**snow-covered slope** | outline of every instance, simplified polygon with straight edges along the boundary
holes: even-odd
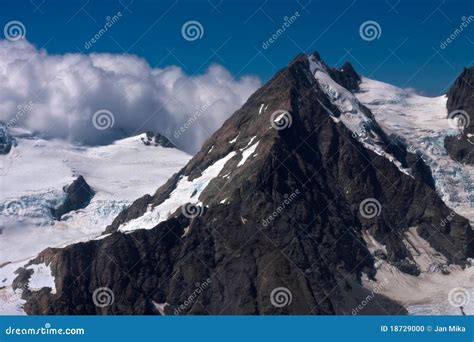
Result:
[[[171,176],[187,163],[191,156],[174,148],[166,148],[159,146],[146,146],[141,140],[145,134],[117,141],[112,145],[97,147],[82,147],[74,146],[62,141],[41,140],[26,134],[16,138],[17,144],[8,155],[0,155],[0,209],[0,228],[2,229],[0,243],[0,265],[11,262],[16,265],[14,270],[9,266],[0,267],[0,287],[5,286],[14,278],[7,275],[24,264],[38,253],[48,247],[57,247],[98,237],[119,213],[134,200],[146,194],[151,194]],[[61,203],[65,196],[63,187],[72,183],[81,174],[96,193],[86,208],[64,215],[60,221],[52,219],[49,208]],[[0,304],[5,296],[4,290],[0,290]],[[7,307],[0,306],[0,312]]]
[[[378,256],[377,252],[386,253],[385,248],[366,230],[363,236],[370,251],[374,256],[376,261],[375,265],[377,269],[376,281],[371,280],[364,276],[362,280],[365,287],[372,291],[375,289],[380,293],[402,304],[411,315],[461,315],[460,303],[462,304],[464,313],[468,315],[474,315],[474,302],[469,299],[474,290],[473,282],[474,276],[474,266],[463,268],[457,265],[448,264],[445,257],[430,246],[428,242],[418,235],[416,227],[412,227],[406,232],[404,241],[417,264],[421,267],[421,274],[416,276],[401,272],[398,268]]]
[[[424,161],[430,166],[436,183],[436,187],[445,202],[458,213],[466,217],[474,223],[474,167],[456,162],[448,155],[444,147],[444,137],[459,133],[450,126],[447,117],[446,103],[447,99],[445,96],[435,97],[424,97],[394,86],[381,82],[362,77],[362,82],[360,86],[360,91],[355,94],[359,101],[371,110],[380,126],[388,133],[395,135],[405,141],[410,151],[420,153]]]
[[[330,110],[328,111],[334,121],[337,122],[341,121],[347,128],[353,132],[354,137],[360,141],[365,147],[388,159],[397,166],[399,170],[408,175],[409,175],[409,169],[404,168],[401,162],[392,155],[386,151],[383,140],[373,128],[373,119],[366,114],[361,107],[356,96],[333,80],[329,74],[327,68],[313,56],[309,56],[308,60],[310,64],[310,70],[321,88],[326,94],[331,101],[341,112],[341,116],[337,117],[332,114]]]

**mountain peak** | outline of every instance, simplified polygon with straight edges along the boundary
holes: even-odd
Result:
[[[337,82],[345,88],[350,91],[359,91],[359,85],[361,81],[360,75],[356,72],[351,63],[350,64],[347,60],[340,69],[333,69],[333,77],[335,80]]]
[[[445,148],[453,159],[462,163],[470,164],[474,164],[474,66],[470,66],[463,69],[463,70],[453,83],[446,96],[448,97],[446,107],[447,105],[448,117],[452,125],[459,129],[457,136],[447,136],[444,142]]]
[[[308,54],[301,52],[294,57],[288,64],[288,66],[290,66],[294,64],[296,62],[307,62],[309,56],[310,57],[314,59],[314,60],[323,62],[323,61],[320,55],[317,51],[311,52],[313,53]]]
[[[346,61],[339,70],[341,72],[349,76],[358,79],[360,82],[360,77],[358,73],[355,70],[350,62]]]
[[[453,213],[433,190],[432,178],[423,160],[408,152],[405,146],[389,138],[378,125],[373,115],[345,86],[353,84],[355,72],[330,69],[316,56],[300,55],[262,87],[211,136],[190,162],[152,195],[143,196],[121,213],[108,228],[103,238],[42,253],[37,259],[52,264],[51,269],[56,277],[57,295],[41,292],[24,291],[25,311],[37,314],[67,313],[153,314],[153,303],[168,303],[170,310],[176,310],[203,279],[210,279],[209,286],[192,305],[178,312],[185,314],[347,314],[370,292],[362,286],[363,274],[373,281],[381,281],[377,264],[383,263],[394,270],[416,276],[422,271],[416,262],[418,255],[406,245],[405,233],[412,232],[452,263],[465,264],[467,257],[474,257],[473,233],[467,220]],[[91,292],[96,284],[105,284],[120,296],[120,304],[101,309],[93,305]],[[367,305],[365,313],[405,313],[401,306],[380,295],[377,300],[385,303],[383,311],[375,305]],[[292,301],[285,307],[273,306],[270,297],[273,290],[283,286],[292,292]],[[449,216],[453,218],[440,230],[433,225]]]

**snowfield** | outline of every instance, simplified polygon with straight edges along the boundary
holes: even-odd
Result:
[[[461,309],[457,304],[462,304],[465,315],[474,315],[474,302],[472,298],[474,294],[474,266],[463,269],[456,265],[448,265],[444,256],[432,248],[429,243],[418,235],[416,228],[412,227],[406,234],[406,241],[411,247],[409,249],[417,264],[421,266],[421,274],[417,276],[406,274],[375,255],[377,272],[375,281],[369,280],[366,275],[362,277],[363,286],[371,290],[377,289],[378,293],[386,296],[402,304],[408,311],[409,315],[462,315]],[[363,236],[372,254],[378,250],[384,250],[384,246],[377,242],[366,230]],[[440,267],[444,267],[445,271],[449,271],[449,276],[440,272]]]
[[[0,155],[1,166],[0,181],[0,221],[1,225],[0,254],[0,266],[0,287],[6,287],[0,290],[0,314],[22,313],[16,310],[21,301],[19,295],[14,295],[11,291],[12,272],[26,263],[47,247],[62,247],[73,243],[97,238],[120,212],[133,201],[146,194],[152,194],[173,174],[177,172],[187,163],[191,156],[174,148],[164,148],[160,146],[146,146],[141,140],[145,134],[117,141],[111,145],[96,147],[79,147],[60,141],[37,139],[28,134],[21,134],[16,136],[17,144],[8,155]],[[81,174],[96,193],[87,207],[64,215],[60,221],[52,220],[49,208],[61,203],[65,197],[63,187],[72,183]],[[35,269],[32,279],[37,284],[45,283],[47,278],[47,268]]]
[[[446,96],[434,97],[424,97],[394,86],[381,82],[362,77],[362,82],[360,86],[360,91],[355,94],[359,101],[371,110],[380,126],[389,134],[396,135],[405,141],[410,151],[416,151],[421,154],[424,161],[431,168],[438,192],[445,203],[459,214],[469,219],[472,225],[474,221],[474,167],[455,162],[447,153],[444,147],[444,138],[448,135],[453,135],[459,133],[450,127],[447,117]]]

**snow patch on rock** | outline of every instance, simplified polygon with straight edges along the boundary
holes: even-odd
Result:
[[[199,199],[200,195],[212,180],[218,176],[227,162],[237,154],[233,151],[214,163],[202,172],[201,176],[190,181],[188,177],[182,176],[168,198],[160,204],[148,210],[145,214],[138,218],[129,221],[123,224],[119,227],[119,231],[123,232],[127,232],[139,229],[151,229],[161,222],[167,219],[180,207],[187,203],[202,205]]]
[[[237,165],[237,167],[244,165],[248,158],[252,156],[254,153],[259,144],[259,141],[256,142],[256,143],[242,150],[242,158]],[[253,139],[252,137],[252,140],[249,142],[251,143]]]
[[[33,264],[27,267],[28,270],[33,270],[33,274],[29,277],[28,287],[30,291],[38,291],[44,288],[51,288],[51,293],[54,294],[56,293],[55,280],[54,276],[52,274],[50,267],[43,263],[41,264]]]

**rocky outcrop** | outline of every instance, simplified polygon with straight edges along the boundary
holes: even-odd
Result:
[[[8,131],[8,126],[3,123],[0,122],[0,155],[8,154],[11,150],[15,142],[15,140],[10,134]]]
[[[142,142],[147,146],[161,146],[167,148],[175,148],[175,147],[171,141],[164,136],[158,133],[154,133],[154,132],[149,131],[147,132],[146,133],[146,137],[141,138]]]
[[[63,215],[69,212],[81,209],[86,207],[90,202],[95,193],[82,176],[79,176],[73,183],[63,189],[66,195],[66,196],[62,204],[55,208],[51,208],[51,214],[55,219],[60,220]]]
[[[452,118],[452,120],[458,120],[461,132],[456,136],[450,136],[446,137],[444,144],[447,151],[453,159],[462,163],[470,164],[474,164],[474,67],[465,68],[455,81],[451,87],[447,94],[448,99],[447,104],[448,118]]]
[[[361,80],[360,76],[349,62],[345,62],[340,69],[332,69],[333,73],[333,79],[345,88],[351,91],[358,91]]]
[[[468,257],[474,257],[473,234],[467,220],[451,212],[436,193],[429,170],[418,156],[407,151],[404,145],[379,132],[386,148],[411,174],[405,174],[389,159],[367,148],[336,118],[343,115],[322,90],[310,72],[307,55],[300,55],[261,88],[211,136],[189,163],[151,196],[143,196],[118,216],[101,239],[72,245],[62,249],[50,249],[40,254],[37,261],[50,263],[57,290],[56,295],[45,291],[25,292],[25,311],[30,314],[157,314],[155,303],[166,303],[165,314],[348,314],[366,297],[367,291],[361,285],[362,273],[373,279],[377,276],[374,261],[362,236],[366,229],[387,249],[384,258],[404,272],[415,274],[419,273],[403,241],[403,234],[411,227],[418,227],[418,233],[451,262],[463,265]],[[121,233],[119,226],[141,216],[171,197],[181,179],[198,180],[209,167],[225,157],[229,157],[218,176],[212,179],[198,196],[203,208],[196,217],[178,208],[153,229]],[[403,307],[377,294],[376,300],[364,307],[364,314],[404,314]],[[114,293],[114,302],[106,306],[94,305],[94,292],[104,286]],[[360,207],[369,199],[379,204],[374,213],[365,213]],[[245,154],[255,142],[259,142],[252,154]],[[372,130],[381,130],[374,120]],[[286,120],[283,130],[280,120]],[[345,85],[344,77],[337,80]]]

